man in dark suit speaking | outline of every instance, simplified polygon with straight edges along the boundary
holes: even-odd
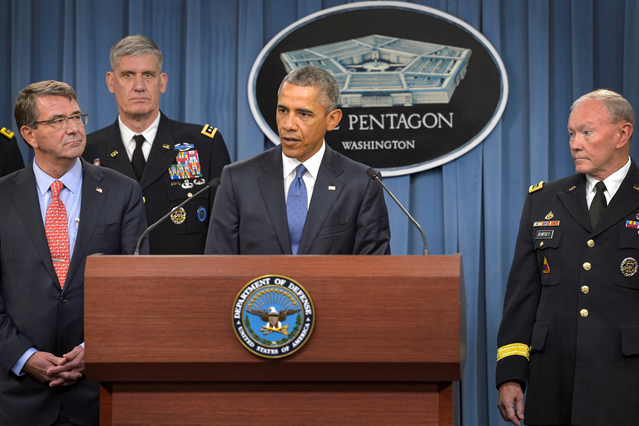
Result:
[[[121,40],[112,47],[110,55],[111,71],[107,73],[106,80],[109,91],[114,94],[118,105],[119,116],[113,124],[88,135],[84,159],[97,165],[114,169],[140,182],[144,197],[147,222],[151,225],[183,201],[190,198],[212,179],[219,177],[223,167],[231,161],[224,141],[218,129],[209,125],[202,126],[170,120],[160,110],[160,97],[166,90],[168,79],[167,74],[162,73],[163,59],[162,52],[152,40],[140,35],[132,35]],[[200,254],[204,252],[210,212],[214,196],[214,190],[208,190],[172,214],[170,219],[163,222],[149,234],[151,254]]]
[[[337,126],[343,114],[338,108],[339,88],[334,76],[319,67],[307,66],[294,70],[286,76],[280,87],[277,108],[277,122],[281,145],[246,160],[237,162],[224,168],[212,212],[205,254],[390,254],[390,234],[388,215],[381,186],[366,175],[367,166],[351,160],[332,150],[324,141],[324,134]]]
[[[35,158],[32,165],[0,179],[0,203],[3,213],[0,230],[0,423],[4,426],[96,425],[99,421],[99,383],[87,382],[84,376],[84,274],[86,257],[94,253],[115,254],[132,254],[138,239],[146,227],[141,190],[137,182],[119,173],[88,164],[79,158],[85,148],[85,128],[88,115],[81,112],[75,92],[68,84],[53,81],[46,81],[30,85],[20,92],[15,105],[15,116],[19,131],[26,143],[34,150]],[[148,253],[148,243],[142,249]]]

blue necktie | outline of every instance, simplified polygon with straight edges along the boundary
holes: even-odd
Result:
[[[307,191],[306,186],[302,177],[306,171],[305,165],[301,164],[296,168],[296,175],[289,188],[287,203],[287,216],[292,255],[297,256],[306,218],[308,202],[307,199]]]

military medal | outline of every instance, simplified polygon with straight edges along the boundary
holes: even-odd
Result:
[[[188,150],[180,150],[176,158],[177,164],[174,164],[169,167],[169,173],[172,180],[196,178],[202,177],[200,163],[197,150],[192,149]],[[175,149],[186,147],[192,148],[192,145],[185,144],[175,145]]]
[[[194,182],[195,185],[204,185],[202,184],[206,183],[205,179],[195,179]]]
[[[185,221],[186,217],[186,213],[185,208],[181,207],[179,208],[174,210],[171,214],[171,219],[176,225],[180,225],[181,224]]]
[[[533,223],[533,227],[552,226],[559,226],[560,222],[561,221],[538,221]]]
[[[629,228],[639,229],[639,222],[635,221],[626,220],[626,227]]]
[[[182,183],[181,187],[185,189],[189,189],[193,187],[194,186],[193,183],[190,182],[189,179],[184,179],[186,180]]]
[[[620,269],[623,275],[627,277],[631,277],[635,275],[637,271],[638,267],[637,260],[631,257],[627,257],[629,258],[626,258],[621,262]]]

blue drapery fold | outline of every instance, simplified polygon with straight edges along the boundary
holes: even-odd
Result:
[[[464,426],[503,424],[496,407],[497,394],[494,385],[496,337],[520,213],[529,184],[573,174],[574,168],[569,152],[566,126],[571,102],[584,93],[603,86],[622,93],[635,107],[639,106],[639,2],[632,0],[423,0],[416,3],[450,13],[482,32],[500,53],[509,75],[510,95],[503,118],[482,144],[458,159],[443,166],[408,176],[387,178],[385,182],[424,227],[432,254],[463,253],[467,298],[468,359],[461,388],[462,418]],[[32,82],[48,79],[64,80],[76,89],[82,109],[90,114],[88,133],[113,123],[117,115],[117,104],[105,85],[109,49],[118,39],[130,34],[143,34],[155,40],[164,52],[164,70],[169,76],[167,91],[161,98],[161,108],[170,118],[219,127],[227,142],[233,160],[248,158],[270,146],[251,116],[247,99],[247,81],[252,64],[262,47],[282,29],[308,14],[353,1],[335,0],[185,0],[177,1],[125,0],[0,0],[0,14],[7,18],[0,27],[0,48],[5,59],[0,65],[0,86],[5,101],[0,104],[0,125],[15,129],[12,106],[19,90]],[[421,254],[421,236],[388,198],[391,219],[392,249],[395,254]],[[26,161],[33,157],[23,141],[20,146]],[[630,152],[637,159],[638,148],[635,143]]]

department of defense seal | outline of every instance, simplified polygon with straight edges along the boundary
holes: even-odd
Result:
[[[239,293],[234,303],[232,315],[234,329],[239,340],[246,349],[256,355],[267,358],[280,358],[288,356],[300,349],[308,340],[313,330],[315,316],[314,307],[311,297],[301,285],[292,279],[279,275],[266,275],[257,278],[248,283]]]

